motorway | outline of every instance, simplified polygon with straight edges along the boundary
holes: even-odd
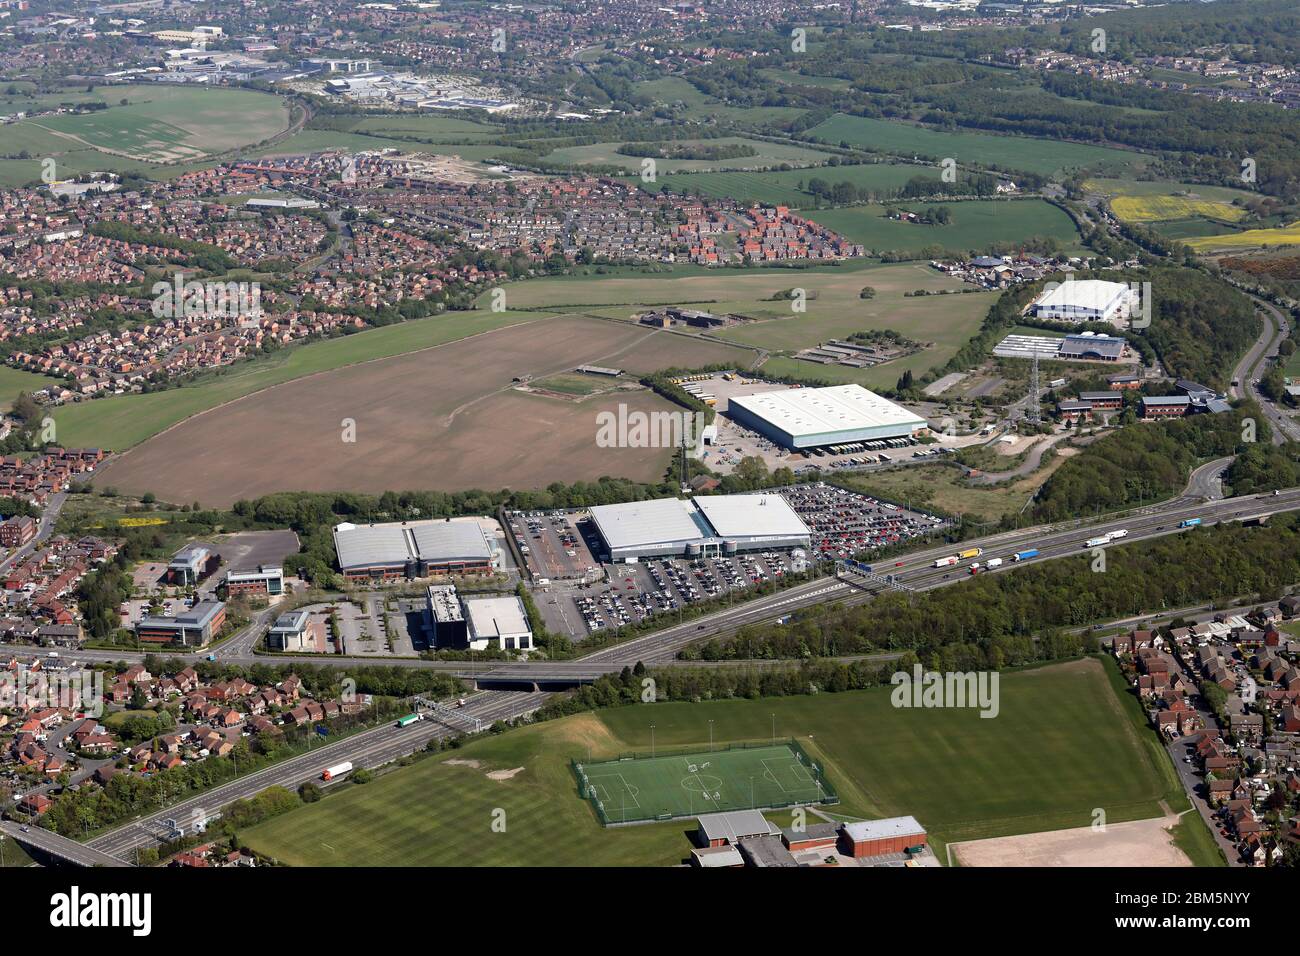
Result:
[[[956,583],[968,577],[965,567],[933,568],[933,562],[960,549],[982,547],[981,563],[1032,547],[1041,552],[1031,563],[1085,553],[1083,541],[1122,528],[1128,531],[1123,544],[1182,532],[1179,521],[1199,517],[1205,524],[1262,518],[1278,512],[1300,510],[1300,487],[1270,494],[1206,502],[1185,497],[1092,524],[1076,521],[1050,527],[1023,529],[927,550],[899,558],[889,569],[899,584],[914,590],[927,590]],[[163,819],[187,820],[195,810],[210,811],[274,785],[292,788],[319,777],[322,767],[349,759],[356,767],[374,767],[423,748],[429,740],[459,732],[452,727],[426,720],[399,730],[387,724],[323,746],[134,821],[89,842],[89,846],[127,862],[138,848],[152,845],[163,831]],[[856,584],[824,577],[595,652],[576,661],[493,666],[492,671],[536,681],[559,665],[616,671],[640,661],[655,664],[671,660],[682,647],[707,637],[727,633],[745,624],[765,621],[811,605],[839,601],[849,605],[869,600],[883,585]],[[529,691],[482,691],[468,697],[461,713],[488,721],[521,717],[535,710],[548,695]],[[1007,564],[992,573],[1006,573],[1016,565]]]

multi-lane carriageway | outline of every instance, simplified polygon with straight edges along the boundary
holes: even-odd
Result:
[[[1088,524],[1083,521],[1019,530],[922,551],[900,558],[888,569],[900,584],[917,591],[959,582],[968,576],[965,565],[935,569],[933,561],[966,548],[981,547],[981,562],[1036,547],[1041,554],[1027,564],[1084,553],[1084,542],[1113,530],[1127,529],[1123,544],[1182,532],[1181,521],[1199,517],[1203,524],[1264,519],[1275,513],[1300,510],[1300,487],[1269,494],[1211,501],[1180,498],[1111,520]],[[197,810],[204,814],[273,785],[294,788],[305,781],[318,779],[322,767],[348,760],[358,767],[374,767],[423,748],[430,740],[454,735],[459,729],[427,719],[400,729],[387,725],[353,735],[213,789],[181,803],[134,820],[88,843],[88,847],[130,864],[137,849],[155,844],[165,830],[165,819],[186,820]],[[706,638],[727,634],[744,625],[775,619],[803,607],[835,601],[855,603],[872,599],[871,588],[841,580],[822,578],[728,608],[595,652],[576,661],[495,666],[475,676],[482,683],[520,681],[530,688],[549,679],[563,680],[563,667],[582,674],[613,672],[640,661],[655,664],[670,661],[683,646]],[[539,707],[547,694],[530,690],[482,690],[466,698],[464,713],[487,722],[524,716]],[[990,573],[1009,573],[1019,565],[1008,563]],[[328,663],[347,667],[347,662],[336,658]],[[412,661],[410,667],[431,663]]]

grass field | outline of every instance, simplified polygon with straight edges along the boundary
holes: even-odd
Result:
[[[1060,454],[1044,462],[1036,471],[1023,478],[1000,486],[981,486],[968,484],[959,469],[949,465],[912,465],[905,468],[877,472],[862,476],[838,475],[836,481],[873,495],[913,506],[935,508],[950,514],[962,514],[972,521],[996,521],[1004,516],[1019,514],[1029,499],[1065,460]],[[1008,458],[1002,471],[1014,467],[1014,459]]]
[[[1218,867],[1227,865],[1222,852],[1215,841],[1213,835],[1195,811],[1189,811],[1172,829],[1174,844],[1180,850],[1198,867]]]
[[[932,346],[894,362],[868,369],[839,369],[777,356],[768,360],[770,370],[803,374],[815,378],[838,377],[870,387],[892,386],[906,369],[917,374],[945,362],[976,333],[993,299],[993,292],[910,297],[904,292],[963,289],[962,284],[918,263],[898,265],[800,270],[731,270],[618,277],[550,278],[509,286],[509,301],[517,308],[569,309],[625,319],[651,305],[696,303],[700,309],[753,316],[756,321],[720,330],[711,338],[773,351],[793,351],[864,330],[890,328]],[[772,300],[775,293],[795,286],[809,290],[806,313],[792,313],[789,302]],[[877,290],[874,298],[865,301],[859,295],[865,285]]]
[[[576,772],[581,774],[584,792],[605,822],[613,824],[692,817],[704,813],[828,802],[829,798],[818,773],[798,747],[788,742],[769,746],[724,748],[661,756],[645,756],[577,765]]]
[[[1139,154],[1122,150],[1045,139],[962,132],[943,132],[901,122],[837,114],[808,131],[808,135],[836,144],[845,142],[852,146],[894,153],[912,153],[929,159],[954,158],[959,165],[974,164],[1026,170],[1048,175],[1067,169],[1100,168],[1128,168],[1145,165],[1147,159]]]
[[[388,134],[399,134],[403,136],[412,136],[431,143],[458,142],[487,138],[499,134],[502,128],[466,120],[429,114],[399,114],[359,118],[351,128],[356,132]]]
[[[468,161],[481,161],[498,157],[508,160],[513,156],[523,158],[529,155],[510,148],[486,143],[459,143],[463,136],[438,137],[431,134],[407,133],[403,135],[421,136],[420,143],[383,135],[381,127],[376,125],[374,134],[320,129],[305,129],[271,146],[250,152],[249,156],[278,156],[330,150],[360,151],[391,148],[404,152],[415,152],[449,156],[456,155]],[[449,142],[438,142],[442,138]]]
[[[288,127],[288,109],[279,97],[254,91],[159,84],[150,86],[121,86],[104,93],[108,109],[86,114],[35,117],[6,128],[6,140],[41,156],[57,156],[77,147],[88,147],[104,154],[153,163],[190,162],[243,145],[259,142]]]
[[[950,250],[981,252],[994,242],[1013,243],[1036,237],[1050,237],[1059,241],[1064,249],[1073,250],[1078,247],[1079,237],[1071,219],[1064,211],[1042,200],[973,200],[941,204],[950,210],[953,219],[946,225],[909,223],[885,218],[888,210],[900,208],[920,213],[928,204],[923,202],[887,206],[874,204],[820,211],[809,217],[876,252],[899,251],[918,253],[926,247],[937,245]]]
[[[567,373],[549,377],[542,381],[532,383],[537,387],[552,392],[580,397],[591,395],[608,390],[615,385],[617,380],[602,376],[577,373]]]
[[[710,720],[716,739],[768,739],[774,721],[777,735],[793,735],[824,767],[842,802],[835,812],[873,818],[912,813],[940,840],[967,839],[1089,825],[1093,808],[1102,807],[1112,822],[1163,815],[1162,799],[1176,811],[1189,806],[1169,759],[1147,727],[1136,699],[1111,682],[1110,663],[1087,660],[1001,675],[1001,711],[996,719],[982,719],[974,710],[911,710],[892,707],[888,688],[791,698],[634,706],[599,712],[614,736],[644,748],[652,721],[659,746],[687,746],[707,740]]]
[[[1231,235],[1240,232],[1239,228],[1223,222],[1202,217],[1188,219],[1172,220],[1156,224],[1155,229],[1163,236],[1170,239],[1181,241],[1191,238],[1203,238],[1213,236]]]
[[[1108,822],[1163,816],[1162,801],[1177,813],[1188,805],[1168,758],[1145,724],[1140,708],[1110,664],[1089,660],[1002,674],[1000,716],[982,720],[974,710],[899,710],[890,705],[889,688],[795,697],[637,705],[571,717],[489,737],[290,812],[240,833],[245,844],[291,865],[354,866],[379,865],[670,865],[688,855],[688,822],[603,829],[579,791],[568,761],[590,763],[649,745],[651,722],[660,746],[707,748],[711,721],[716,740],[769,741],[772,734],[791,736],[823,767],[841,799],[835,816],[876,818],[910,813],[920,820],[941,852],[944,842],[1089,825],[1094,808],[1105,808]],[[493,811],[505,811],[506,833],[492,832]]]
[[[33,857],[29,855],[23,847],[15,841],[6,837],[0,837],[0,867],[7,868],[27,867],[34,863]]]
[[[0,366],[0,411],[7,411],[20,392],[40,390],[58,383],[62,380],[6,366]]]
[[[671,106],[679,105],[684,109],[685,118],[696,121],[713,119],[744,126],[760,127],[775,122],[789,121],[802,115],[807,111],[799,107],[732,107],[701,92],[688,81],[680,77],[665,77],[661,79],[638,83],[637,92],[651,96],[660,103]]]
[[[756,155],[723,160],[686,160],[656,159],[656,168],[661,173],[691,171],[744,170],[784,163],[803,165],[813,165],[826,161],[828,154],[809,148],[777,144],[739,137],[723,137],[717,139],[686,141],[704,145],[747,144],[754,148]],[[632,173],[642,169],[642,158],[618,153],[617,148],[623,144],[611,142],[557,149],[544,157],[548,162],[578,165],[607,164],[620,166]]]
[[[599,825],[589,805],[580,798],[568,761],[591,751],[617,753],[618,744],[595,716],[583,715],[505,733],[381,777],[368,784],[347,786],[343,791],[242,832],[241,841],[292,866],[664,866],[676,864],[689,854],[685,823],[654,824],[607,831]],[[504,811],[505,833],[492,831],[496,811]],[[488,772],[523,770],[505,780],[489,779]]]
[[[914,177],[938,179],[939,172],[935,167],[906,164],[877,163],[873,164],[765,172],[724,172],[680,173],[661,176],[655,184],[638,184],[651,191],[666,190],[685,193],[701,193],[708,196],[801,207],[815,219],[821,214],[807,210],[814,197],[803,188],[813,178],[821,178],[832,184],[848,181],[861,188],[884,191],[898,190]]]

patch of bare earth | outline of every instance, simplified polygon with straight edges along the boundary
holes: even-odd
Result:
[[[962,866],[984,867],[1186,867],[1194,864],[1174,843],[1170,829],[1180,820],[1176,814],[1163,817],[1108,825],[1103,830],[1086,827],[950,844],[948,848]]]
[[[597,446],[597,414],[625,404],[629,412],[675,411],[676,407],[648,390],[596,396],[581,405],[515,391],[516,377],[556,375],[583,363],[630,367],[672,361],[671,348],[662,348],[658,334],[620,324],[562,317],[494,331],[428,350],[341,368],[279,385],[199,414],[124,453],[99,473],[100,480],[127,491],[150,491],[167,501],[197,501],[221,507],[277,491],[350,491],[368,493],[405,489],[532,488],[612,474],[643,482],[661,479],[673,449],[652,447],[608,448]]]

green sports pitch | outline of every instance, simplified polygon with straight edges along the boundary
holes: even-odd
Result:
[[[839,802],[821,770],[794,741],[769,745],[735,744],[719,750],[630,755],[598,763],[572,763],[580,794],[590,802],[605,826],[697,816],[701,814],[742,809],[770,809],[802,804]]]

